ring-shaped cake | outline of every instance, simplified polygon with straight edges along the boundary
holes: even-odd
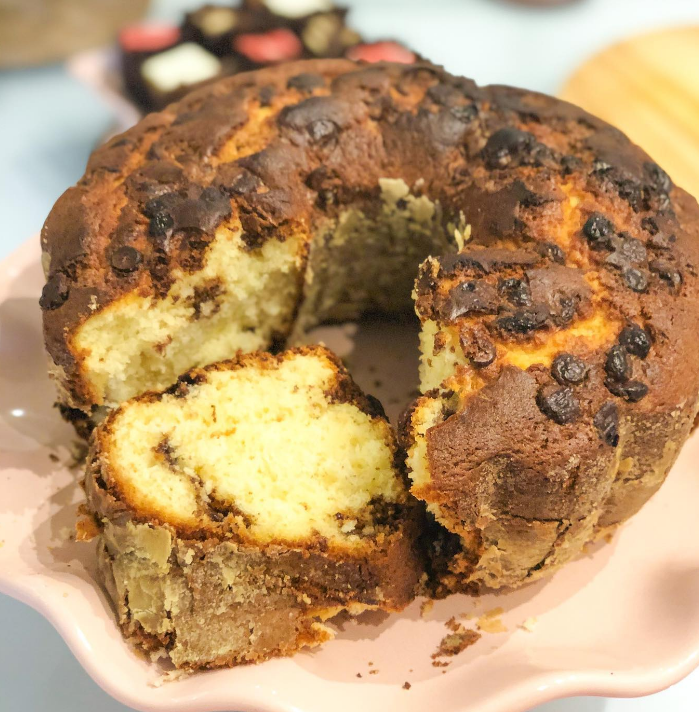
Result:
[[[415,308],[421,323],[421,396],[407,409],[399,427],[413,494],[426,504],[429,579],[436,594],[520,585],[550,572],[637,511],[662,483],[694,421],[699,390],[699,334],[697,206],[646,154],[615,129],[575,107],[540,94],[500,86],[482,87],[430,65],[365,65],[329,60],[285,65],[227,79],[198,90],[107,143],[93,154],[84,177],[58,200],[41,234],[47,280],[41,299],[47,348],[63,414],[87,430],[110,408],[145,391],[167,389],[182,372],[245,352],[278,349],[318,323],[354,319],[368,312],[401,313]]]

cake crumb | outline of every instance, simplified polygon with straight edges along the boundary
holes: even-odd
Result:
[[[427,599],[421,603],[420,610],[420,615],[423,619],[430,613],[434,606],[434,599]]]
[[[528,632],[532,632],[538,623],[537,617],[531,616],[524,621],[519,627],[524,630]]]
[[[500,607],[488,611],[479,617],[476,623],[478,630],[489,633],[500,633],[505,632],[508,630],[500,619],[500,617],[505,611]]]
[[[431,655],[433,667],[447,667],[451,662],[442,659],[456,656],[475,643],[481,638],[481,634],[474,630],[466,628],[453,617],[445,623],[446,628],[450,631],[440,642],[436,651]]]
[[[90,541],[100,533],[100,528],[95,519],[87,510],[83,504],[78,509],[78,517],[75,524],[75,541],[84,542]]]
[[[155,650],[148,653],[150,660],[154,663],[162,659],[164,660],[169,658],[169,654],[165,648],[159,648]]]
[[[469,224],[464,226],[461,223],[460,227],[456,227],[453,231],[456,244],[459,252],[463,251],[465,244],[470,241],[471,237],[471,225]]]
[[[174,682],[187,677],[192,674],[191,671],[185,670],[176,670],[178,669],[168,671],[158,677],[149,683],[151,687],[158,688],[162,687],[164,683]]]
[[[411,684],[407,681],[403,683],[402,689],[406,690],[410,690],[411,688]]]
[[[369,671],[369,674],[374,675],[379,673],[379,670],[377,669],[373,669]]]
[[[458,632],[464,627],[459,623],[457,622],[455,617],[452,617],[446,621],[445,626],[447,629],[453,632]]]
[[[59,531],[59,538],[63,541],[70,541],[74,538],[75,531],[73,528],[65,526],[67,527],[62,527]]]
[[[358,672],[357,674],[356,672],[356,677],[358,678],[362,678],[362,674]]]

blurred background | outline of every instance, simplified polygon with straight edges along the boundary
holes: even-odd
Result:
[[[511,84],[565,97],[619,126],[646,149],[680,185],[699,196],[699,0],[345,0],[340,9],[327,0],[220,0],[217,6],[205,6],[198,0],[0,0],[0,259],[38,232],[55,199],[82,175],[89,154],[105,137],[128,128],[146,111],[159,108],[195,86],[232,73],[298,57],[347,56],[354,59],[411,62],[421,56],[478,82]],[[84,673],[47,621],[17,602],[0,595],[0,712],[75,712],[97,709],[101,712],[125,712],[126,708],[106,696]],[[670,690],[641,700],[573,699],[542,706],[539,712],[698,712],[699,672]]]

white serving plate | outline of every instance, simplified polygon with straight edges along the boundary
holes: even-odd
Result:
[[[399,708],[404,712],[520,712],[552,699],[575,695],[635,696],[652,693],[678,681],[699,664],[699,478],[699,436],[688,441],[665,486],[639,514],[619,532],[611,545],[599,546],[549,580],[512,593],[475,599],[457,595],[439,603],[423,619],[419,600],[400,616],[371,616],[343,624],[336,639],[319,650],[259,665],[202,673],[156,686],[166,668],[137,657],[121,638],[105,595],[93,577],[94,545],[76,543],[68,538],[82,494],[77,482],[79,475],[65,466],[73,433],[52,407],[53,389],[45,374],[38,297],[43,284],[36,237],[0,264],[0,590],[34,607],[54,625],[88,673],[111,695],[135,709],[156,712],[204,712],[230,710],[245,712],[380,712]],[[360,336],[348,362],[362,384],[390,401],[409,388],[406,378],[416,348],[409,333],[402,341],[384,331]],[[488,633],[444,668],[433,667],[430,655],[447,631],[444,624],[452,615],[483,612],[501,606],[506,632]],[[325,341],[345,354],[352,349],[351,328],[325,331]],[[539,620],[532,633],[518,627],[531,616]]]

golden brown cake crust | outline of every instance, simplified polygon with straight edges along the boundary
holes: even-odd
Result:
[[[197,270],[218,222],[237,215],[250,251],[360,200],[376,200],[379,177],[403,179],[472,226],[474,238],[465,251],[430,262],[433,272],[423,271],[417,286],[418,314],[453,326],[466,314],[478,319],[484,332],[467,332],[461,344],[468,359],[482,359],[483,390],[427,435],[433,480],[424,498],[445,505],[473,539],[464,570],[481,562],[489,571],[476,579],[497,585],[522,581],[561,562],[595,532],[631,516],[660,485],[689,430],[699,393],[698,211],[696,202],[620,132],[572,105],[538,94],[500,86],[481,87],[430,65],[372,65],[330,60],[286,65],[224,80],[194,93],[114,139],[93,154],[84,177],[57,202],[41,234],[48,261],[48,280],[42,296],[46,344],[60,381],[62,405],[88,413],[97,403],[82,371],[85,363],[71,341],[78,326],[122,294],[163,295],[177,270]],[[517,372],[500,357],[487,363],[488,340],[496,342],[501,354],[511,347],[539,345],[595,313],[614,330],[611,340],[584,353],[584,383],[572,385],[545,366]],[[319,75],[311,92],[288,87],[291,78],[301,74]],[[472,522],[475,495],[492,508],[493,520]],[[532,289],[525,299],[498,280],[524,277]],[[513,560],[488,563],[482,554],[502,546]],[[441,289],[451,279],[457,284],[482,282],[455,295]],[[406,448],[415,439],[407,425]]]

